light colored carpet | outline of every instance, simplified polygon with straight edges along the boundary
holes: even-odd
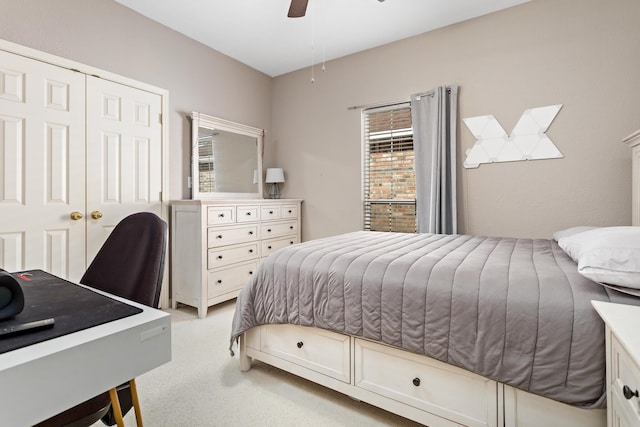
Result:
[[[181,307],[176,310],[165,310],[172,315],[172,361],[141,376],[136,379],[141,403],[144,424],[148,427],[178,427],[257,426],[264,427],[367,426],[419,426],[416,423],[361,402],[356,401],[344,395],[262,363],[254,362],[251,370],[245,373],[240,372],[238,357],[231,357],[228,348],[231,325],[235,304],[235,300],[209,308],[207,319],[197,319],[196,310],[189,307]],[[125,418],[125,426],[135,426],[135,414],[131,410]],[[104,425],[99,421],[95,427]]]

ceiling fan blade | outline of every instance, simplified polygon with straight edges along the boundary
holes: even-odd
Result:
[[[289,11],[287,16],[291,18],[303,17],[306,12],[308,0],[291,0]]]

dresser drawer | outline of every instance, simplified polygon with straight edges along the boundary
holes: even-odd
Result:
[[[622,412],[626,414],[626,418],[633,418],[633,425],[640,425],[640,399],[636,394],[640,394],[640,370],[630,357],[627,352],[614,335],[611,339],[611,382],[610,386],[612,391],[613,400],[616,400]],[[628,396],[630,398],[625,397],[625,389]]]
[[[235,206],[212,206],[207,208],[207,225],[216,225],[233,224],[235,221]]]
[[[497,406],[497,382],[444,363],[422,356],[400,351],[391,347],[360,339],[355,339],[355,386],[359,387],[380,395],[390,398],[461,424],[478,426],[489,425],[494,417]]]
[[[258,242],[246,245],[239,245],[228,247],[213,248],[208,250],[208,269],[220,268],[227,265],[258,258]]]
[[[621,390],[616,388],[612,392],[612,402],[607,402],[613,423],[612,426],[617,427],[631,427],[639,425],[638,412],[633,410],[627,402],[625,396],[624,398]]]
[[[253,242],[258,240],[258,224],[254,225],[247,225],[232,227],[218,228],[212,227],[208,228],[208,235],[207,239],[208,243],[208,248],[211,248],[234,244],[249,242]]]
[[[208,298],[210,298],[242,288],[250,279],[257,267],[257,261],[220,269],[212,270],[208,272]]]
[[[261,225],[261,235],[262,239],[267,239],[289,235],[296,235],[298,231],[298,226],[297,221],[286,221],[288,222],[269,223]]]
[[[290,325],[266,325],[261,327],[260,350],[264,352],[347,383],[350,383],[350,337],[321,329]]]
[[[281,219],[281,205],[268,205],[261,207],[261,220],[264,221],[274,220]]]
[[[261,257],[266,257],[277,250],[284,247],[292,245],[298,242],[297,236],[287,238],[270,240],[262,242],[261,253]]]
[[[254,222],[259,220],[259,210],[258,206],[238,206],[237,209],[236,222],[239,223],[250,222]]]
[[[281,211],[281,218],[284,219],[294,219],[298,218],[298,205],[283,205]]]

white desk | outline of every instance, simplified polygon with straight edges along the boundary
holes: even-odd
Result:
[[[171,360],[170,314],[109,295],[114,298],[144,309],[141,313],[19,349],[0,354],[0,425],[17,427],[33,425],[142,374]]]

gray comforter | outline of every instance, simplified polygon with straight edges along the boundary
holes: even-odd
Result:
[[[353,233],[311,241],[281,249],[265,260],[238,298],[232,329],[232,345],[240,334],[256,325],[287,323],[321,328],[377,341],[431,357],[530,392],[581,407],[603,407],[605,403],[605,356],[604,325],[590,304],[591,299],[640,305],[640,299],[608,289],[581,276],[575,264],[554,241],[487,237],[365,232]]]

